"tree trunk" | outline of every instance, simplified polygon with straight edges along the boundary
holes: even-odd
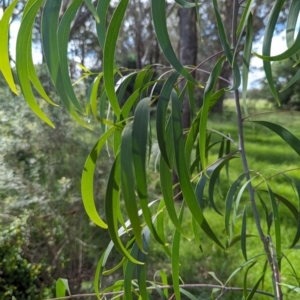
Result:
[[[197,39],[196,16],[196,10],[188,8],[180,8],[178,14],[180,19],[179,24],[180,31],[179,48],[179,56],[180,60],[183,65],[196,65],[197,53]],[[189,128],[191,124],[191,119],[189,102],[188,95],[186,94],[183,101],[182,108],[182,125],[184,129]],[[180,186],[174,189],[174,196],[179,195],[174,199],[178,200],[182,200],[182,196]],[[178,183],[178,178],[175,172],[173,172],[173,184]],[[180,87],[181,89],[185,86],[185,81],[181,82]]]

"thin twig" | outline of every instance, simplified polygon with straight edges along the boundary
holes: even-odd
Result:
[[[181,284],[180,287],[185,289],[198,288],[220,289],[223,293],[224,291],[228,292],[243,292],[244,288],[234,287],[227,287],[222,285],[208,284]],[[87,294],[80,294],[61,297],[46,299],[49,300],[55,300],[72,299],[84,297],[96,297],[96,293],[91,293]],[[124,295],[124,291],[118,291],[116,292],[99,293],[102,297],[113,296],[120,296]],[[259,294],[264,295],[271,298],[274,298],[274,295],[270,293],[260,290],[256,290],[256,293]],[[156,285],[161,289],[173,289],[173,285],[162,285],[164,286]],[[148,286],[146,290],[154,290],[157,288],[153,286]],[[247,291],[251,291],[253,289],[251,288],[247,288]],[[138,289],[135,290],[138,291]]]

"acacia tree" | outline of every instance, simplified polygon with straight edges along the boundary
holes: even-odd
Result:
[[[41,97],[51,105],[56,105],[45,92],[36,74],[31,54],[31,35],[37,13],[42,8],[41,33],[44,57],[53,83],[62,102],[70,115],[83,126],[91,129],[92,124],[85,122],[93,117],[102,130],[102,134],[87,158],[83,170],[81,185],[83,203],[87,214],[93,223],[109,231],[111,241],[99,261],[95,275],[95,292],[97,296],[121,296],[132,300],[135,294],[141,299],[151,299],[153,293],[166,300],[172,291],[172,298],[180,299],[182,294],[191,299],[196,297],[186,290],[192,287],[215,289],[213,295],[220,300],[229,291],[243,293],[244,299],[252,299],[256,293],[277,299],[283,299],[283,294],[292,289],[299,291],[299,281],[294,266],[289,264],[294,280],[284,281],[281,277],[281,266],[290,262],[284,254],[279,209],[279,203],[291,213],[297,225],[291,249],[297,244],[300,236],[300,211],[293,202],[274,190],[269,179],[262,178],[261,182],[266,184],[266,188],[252,184],[254,178],[260,176],[259,170],[252,171],[249,166],[244,140],[243,129],[246,121],[265,127],[282,138],[284,142],[300,156],[300,141],[291,132],[277,124],[268,122],[248,115],[245,100],[243,113],[238,88],[242,89],[242,100],[246,99],[248,73],[254,34],[253,21],[256,17],[254,0],[242,1],[234,0],[230,14],[232,22],[230,35],[226,30],[217,0],[213,0],[214,23],[218,31],[218,40],[223,49],[204,58],[194,67],[184,67],[173,50],[167,30],[166,1],[151,0],[152,19],[158,43],[171,66],[151,65],[129,72],[116,65],[115,56],[118,36],[129,0],[121,0],[117,5],[111,18],[105,22],[111,0],[99,0],[96,10],[89,0],[84,1],[92,13],[97,24],[97,34],[103,53],[103,67],[101,73],[96,74],[88,93],[86,102],[82,103],[75,94],[68,72],[68,41],[71,25],[84,0],[72,0],[60,19],[61,1],[45,0],[29,0],[24,8],[16,48],[16,70],[20,89],[28,104],[36,115],[51,127],[55,126],[43,111],[38,101]],[[181,240],[186,237],[182,222],[186,215],[189,219],[194,230],[193,241],[202,247],[200,236],[207,236],[218,248],[226,250],[234,247],[243,254],[245,262],[239,265],[223,285],[181,284],[179,271]],[[278,56],[270,56],[272,37],[285,0],[276,0],[268,14],[268,20],[264,30],[262,54],[253,53],[264,60],[264,69],[270,90],[275,100],[280,101],[274,85],[271,61],[278,61],[291,57],[298,63],[297,53],[300,45],[300,33],[295,37],[296,26],[300,8],[299,0],[292,1],[289,9],[286,28],[288,49]],[[215,104],[225,92],[232,92],[235,100],[238,142],[221,132],[216,133],[220,139],[219,143],[212,143],[209,138],[208,117]],[[114,161],[111,167],[106,189],[104,216],[98,213],[94,199],[94,175],[96,164],[105,145],[109,147]],[[158,242],[170,258],[172,269],[172,279],[168,282],[164,270],[159,270],[160,280],[147,281],[147,261],[150,237]],[[6,9],[0,23],[1,49],[0,69],[12,91],[18,93],[9,63],[8,40],[9,19],[18,0],[14,0]],[[242,173],[229,186],[224,206],[219,209],[214,202],[214,194],[221,170],[227,168],[233,159],[239,161],[243,168]],[[161,198],[152,200],[148,191],[148,165],[153,143],[156,138],[160,150],[159,175],[161,186]],[[203,194],[208,186],[208,197],[211,208],[224,219],[224,231],[216,233],[213,228],[213,221],[206,219]],[[190,74],[208,60],[216,60],[206,84],[199,82]],[[123,266],[123,279],[100,291],[102,275],[113,272]],[[192,111],[190,129],[183,128],[181,120],[183,99],[187,93]],[[173,199],[172,170],[176,170],[183,199],[179,211]],[[261,274],[252,287],[247,287],[247,277],[256,261],[263,262]],[[121,262],[113,270],[106,270],[106,264],[114,247],[122,256]],[[229,287],[229,281],[237,272],[244,269],[244,287]],[[247,241],[249,237],[260,239],[261,247],[252,258],[248,257],[249,245]],[[198,111],[194,110],[194,88],[204,89],[203,105]],[[175,228],[170,242],[165,234],[164,221],[168,217]],[[124,104],[123,100],[124,90],[132,78],[135,78],[133,92]],[[65,280],[59,279],[57,283],[57,296],[64,296],[68,287]],[[175,0],[178,5],[198,11],[200,3]],[[151,130],[150,107],[156,101],[155,135]],[[266,291],[257,289],[268,276],[273,284],[273,291]],[[232,72],[232,82],[221,77],[222,68],[225,62]],[[286,175],[289,181],[300,197],[300,179]],[[211,157],[209,149],[220,146],[218,159]],[[255,223],[257,232],[249,232],[248,225],[251,221]],[[157,83],[164,83],[158,95],[154,93]],[[264,212],[267,228],[263,227],[260,211]],[[161,74],[158,79],[153,78],[154,72]],[[40,96],[33,92],[33,86]],[[86,70],[87,75],[95,75]],[[291,82],[299,78],[295,75]]]

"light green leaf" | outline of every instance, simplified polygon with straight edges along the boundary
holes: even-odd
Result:
[[[89,155],[85,163],[82,175],[81,184],[81,190],[84,207],[89,217],[94,223],[103,228],[107,228],[107,225],[103,222],[98,213],[95,205],[94,196],[94,175],[97,159],[103,147],[107,140],[115,130],[113,126],[104,134],[101,137],[98,141]]]
[[[8,40],[9,32],[9,22],[12,15],[15,7],[18,2],[18,0],[14,0],[6,9],[3,14],[2,18],[0,21],[0,34],[1,38],[0,49],[0,70],[2,73],[6,81],[10,88],[14,93],[18,95],[18,94],[10,66],[9,55],[9,38]]]
[[[70,295],[71,295],[67,279],[59,278],[56,282],[56,297],[62,297],[66,296],[66,292]]]
[[[44,113],[40,108],[37,103],[31,87],[27,58],[32,56],[28,54],[29,48],[31,52],[31,40],[32,32],[36,16],[39,10],[43,3],[43,0],[38,0],[36,1],[28,1],[26,7],[25,6],[26,12],[22,19],[21,25],[18,33],[16,49],[16,67],[20,85],[23,95],[27,103],[33,112],[42,120],[50,126],[54,128],[54,125]]]
[[[103,73],[99,73],[94,79],[88,91],[87,99],[86,104],[86,114],[89,115],[89,109],[91,108],[94,117],[96,120],[98,116],[97,109],[97,99],[99,84],[101,79],[103,75]]]

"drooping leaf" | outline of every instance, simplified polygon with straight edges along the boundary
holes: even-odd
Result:
[[[249,68],[250,63],[252,46],[253,42],[254,35],[253,28],[253,18],[251,12],[248,17],[247,30],[245,43],[244,50],[243,59],[242,80],[242,94],[243,106],[246,117],[248,114],[246,100],[248,85],[248,76],[250,71]],[[249,3],[253,1],[248,1],[247,6],[248,4]]]
[[[275,133],[283,139],[299,156],[300,154],[300,140],[289,131],[283,127],[277,124],[265,121],[253,121],[251,122],[257,123],[266,127]]]
[[[272,190],[268,184],[267,183],[267,188],[271,202],[274,219],[275,231],[275,235],[276,241],[275,246],[276,244],[276,249],[277,257],[280,257],[281,255],[281,230],[280,221],[277,204],[275,198],[274,194]]]
[[[166,124],[167,108],[171,97],[171,93],[174,85],[178,79],[179,75],[177,72],[175,72],[171,74],[171,75],[166,81],[161,91],[160,95],[158,99],[156,117],[156,130],[158,143],[162,157],[169,168],[171,169],[171,163],[169,160],[167,152],[166,139],[166,128],[165,130]]]
[[[96,25],[96,29],[98,38],[102,51],[104,48],[106,33],[106,19],[107,13],[111,0],[99,0],[96,8],[97,12],[98,17],[99,15],[100,23],[99,21]]]
[[[180,244],[181,235],[180,233],[176,228],[173,236],[172,249],[171,253],[172,253],[171,261],[172,265],[172,279],[175,296],[175,298],[180,300],[181,299],[179,283],[179,273],[180,275],[179,268],[180,263],[179,265],[180,258],[179,260]],[[184,204],[182,204],[181,209],[179,215],[179,222],[181,223],[183,218],[184,208]]]
[[[70,98],[70,88],[65,90],[65,83],[67,79],[63,77],[61,61],[59,60],[62,58],[63,67],[65,68],[67,57],[60,56],[60,51],[66,48],[66,40],[68,36],[68,23],[72,21],[69,17],[74,13],[73,6],[71,8],[65,18],[62,29],[64,34],[62,42],[58,43],[58,22],[61,4],[61,0],[54,1],[50,0],[46,0],[41,19],[41,30],[43,51],[46,62],[52,81],[64,105],[72,117],[80,124],[85,127],[90,128],[78,115],[75,108],[80,112],[84,112],[76,97]],[[74,5],[78,4],[76,1]]]
[[[10,66],[9,55],[9,41],[8,37],[9,29],[9,22],[12,15],[15,7],[18,2],[18,0],[14,0],[6,9],[3,14],[2,18],[0,21],[0,34],[1,38],[0,49],[0,70],[3,74],[4,78],[12,91],[16,94],[18,95],[18,93],[14,80]]]
[[[286,40],[287,48],[289,48],[293,45],[294,41],[295,33],[296,28],[299,15],[300,7],[300,2],[296,0],[292,0],[287,18],[286,31]],[[291,57],[295,60],[297,60],[297,59],[296,55],[295,55]]]
[[[282,7],[285,1],[286,0],[276,0],[269,14],[269,16],[268,21],[266,26],[263,40],[262,55],[265,56],[269,56],[271,52],[271,47],[273,35],[278,18]],[[276,100],[278,104],[279,106],[280,104],[280,99],[277,91],[275,85],[272,74],[272,69],[270,61],[265,61],[264,59],[263,64],[265,74],[268,84],[273,96]]]
[[[105,212],[107,219],[107,225],[110,236],[114,244],[115,248],[119,251],[121,255],[125,257],[130,261],[136,264],[144,264],[139,261],[130,254],[123,244],[118,233],[118,218],[117,214],[120,203],[120,158],[118,154],[111,169],[107,185],[105,201]]]
[[[141,100],[137,106],[135,112],[132,131],[132,153],[134,169],[138,195],[141,207],[143,211],[143,216],[145,221],[151,232],[154,236],[157,241],[163,245],[165,244],[159,237],[153,224],[151,217],[151,213],[148,206],[147,183],[147,177],[146,162],[147,158],[146,154],[147,150],[147,142],[148,130],[150,114],[149,109],[149,105],[151,98],[148,97]]]
[[[129,0],[121,0],[114,12],[107,31],[107,36],[109,36],[109,39],[105,39],[103,59],[103,64],[104,82],[108,99],[113,110],[115,115],[119,118],[121,111],[117,98],[115,90],[114,75],[114,59],[117,39],[119,34],[120,29],[125,13]]]
[[[234,83],[232,87],[228,88],[228,90],[235,90],[239,87],[241,82],[241,78],[239,68],[235,59],[234,58],[229,42],[227,36],[225,29],[225,26],[222,19],[219,9],[217,0],[213,0],[213,4],[218,30],[219,37],[226,56],[233,69],[234,79]]]
[[[224,218],[225,224],[225,229],[226,233],[230,238],[230,232],[229,225],[230,217],[234,200],[234,196],[235,196],[240,185],[244,179],[245,178],[245,174],[241,174],[231,186],[227,194],[225,204],[226,202],[225,213],[225,220]]]
[[[77,13],[81,5],[83,0],[73,0],[70,5],[67,9],[62,18],[59,24],[57,34],[59,38],[58,39],[57,47],[58,45],[59,63],[60,63],[59,68],[61,72],[61,76],[63,80],[63,87],[67,95],[71,102],[74,106],[79,112],[84,113],[84,111],[81,106],[74,91],[70,77],[68,63],[67,59],[68,55],[68,42],[71,28],[71,24],[74,20]]]
[[[214,89],[219,76],[221,72],[222,66],[225,59],[224,55],[218,61],[214,67],[210,75],[204,91],[203,102],[202,112],[201,115],[199,127],[199,149],[202,168],[205,169],[207,165],[206,160],[205,153],[206,155],[206,144],[207,146],[206,135],[207,123],[210,105],[211,97],[213,94]]]
[[[182,127],[181,120],[181,109],[179,101],[175,93],[173,93],[172,100],[172,121],[175,159],[176,164],[176,168],[178,175],[180,185],[183,195],[185,201],[194,218],[209,238],[210,238],[218,245],[222,248],[224,247],[210,227],[203,215],[203,213],[199,205],[191,183],[190,178],[185,159],[184,146]]]
[[[166,5],[165,1],[161,1],[151,0],[152,18],[157,38],[160,46],[166,58],[176,71],[186,79],[198,87],[202,87],[184,67],[177,58],[171,43],[168,33],[167,29],[166,16]]]
[[[98,15],[98,13],[93,4],[91,0],[84,0],[85,3],[88,8],[92,14],[95,19],[97,23],[100,23],[100,19]]]
[[[134,235],[136,239],[136,242],[140,249],[143,250],[142,241],[142,236],[141,234],[142,230],[140,220],[138,214],[138,210],[135,193],[134,186],[134,174],[133,170],[132,147],[132,124],[128,124],[123,131],[121,147],[120,155],[121,157],[121,181],[122,193],[128,217],[130,220]]]
[[[107,225],[103,222],[98,213],[95,205],[94,196],[94,175],[97,159],[99,155],[101,150],[105,144],[107,140],[116,129],[113,127],[104,134],[101,137],[98,141],[89,155],[85,163],[82,175],[81,184],[81,190],[84,207],[88,216],[94,223],[103,228],[107,228]]]
[[[28,1],[25,8],[27,11],[22,20],[18,34],[17,40],[16,51],[16,67],[20,85],[23,95],[27,103],[33,112],[42,120],[50,126],[54,128],[54,125],[45,114],[41,109],[37,103],[31,87],[27,58],[31,57],[31,40],[32,32],[36,16],[38,11],[43,4],[43,0],[39,0],[37,1]],[[27,52],[30,50],[30,53]]]
[[[241,234],[241,248],[243,255],[243,256],[246,262],[248,260],[247,257],[246,236],[247,222],[247,212],[246,208],[244,208],[243,215],[242,223]]]

